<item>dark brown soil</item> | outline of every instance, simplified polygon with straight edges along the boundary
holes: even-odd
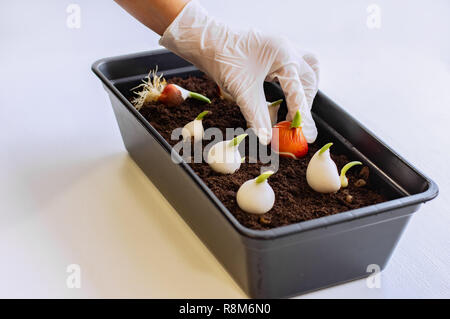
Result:
[[[231,175],[223,175],[216,173],[205,163],[195,163],[189,164],[227,208],[243,225],[252,229],[263,230],[330,215],[382,202],[387,200],[371,177],[366,167],[361,173],[361,166],[354,167],[347,174],[349,181],[349,186],[334,194],[321,194],[314,191],[309,187],[306,181],[306,168],[311,157],[321,146],[330,140],[321,138],[319,133],[319,139],[311,145],[307,156],[298,160],[280,158],[279,171],[268,180],[274,190],[276,197],[275,204],[271,211],[261,216],[254,215],[243,212],[236,203],[236,193],[242,183],[259,175],[262,164],[254,164],[244,163],[238,171]],[[246,128],[246,123],[237,105],[219,98],[214,82],[204,78],[191,77],[186,79],[176,78],[171,79],[167,82],[177,84],[189,90],[203,94],[209,97],[213,103],[207,104],[191,99],[186,100],[180,107],[170,107],[156,103],[142,108],[140,112],[172,146],[179,142],[169,139],[173,129],[180,127],[191,121],[201,112],[205,110],[211,111],[203,121],[204,128],[216,127],[222,130],[225,135],[225,128]],[[355,159],[349,158],[345,154],[337,155],[335,149],[332,157],[340,170],[348,162]],[[360,185],[366,184],[358,187],[354,184]]]

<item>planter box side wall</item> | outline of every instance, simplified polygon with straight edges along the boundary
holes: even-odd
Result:
[[[418,209],[419,205],[396,210],[393,214],[391,219],[380,219],[373,216],[351,222],[347,230],[342,230],[338,225],[329,227],[326,234],[315,234],[301,240],[295,240],[295,245],[279,246],[275,249],[257,250],[249,250],[249,268],[253,273],[249,293],[253,298],[278,298],[287,297],[331,286],[369,276],[371,272],[366,271],[369,265],[377,265],[381,270],[385,268],[413,213]]]

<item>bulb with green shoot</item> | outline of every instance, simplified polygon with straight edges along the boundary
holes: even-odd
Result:
[[[266,180],[275,173],[272,171],[267,171],[255,178],[247,181],[241,185],[237,193],[236,198],[238,204],[241,209],[246,212],[252,214],[264,214],[271,210],[274,204],[275,200],[275,196],[274,192],[272,188]]]
[[[341,170],[340,179],[342,188],[346,188],[348,185],[348,179],[346,176],[347,171],[352,167],[356,165],[362,165],[362,163],[358,161],[354,161],[347,163]]]
[[[315,153],[308,165],[306,175],[308,185],[317,192],[324,193],[333,193],[338,191],[342,187],[344,188],[348,186],[348,180],[346,176],[347,171],[352,167],[356,165],[362,165],[362,163],[358,161],[354,161],[347,164],[342,168],[340,176],[335,162],[331,159],[330,148],[334,143],[328,143]]]
[[[210,111],[203,111],[192,121],[188,123],[183,127],[182,132],[183,140],[189,140],[193,137],[195,143],[196,142],[203,140],[204,134],[204,130],[202,121],[203,119]]]
[[[230,140],[223,141],[215,144],[209,151],[207,157],[207,162],[211,167],[215,171],[219,173],[226,174],[231,174],[239,169],[242,161],[242,158],[239,152],[238,148],[239,144],[243,141],[248,134],[241,134]]]
[[[131,90],[140,89],[140,90],[132,92],[137,96],[131,101],[137,110],[141,109],[147,103],[159,102],[169,106],[177,106],[187,99],[192,98],[207,103],[211,103],[210,99],[198,93],[189,91],[176,84],[168,84],[162,75],[157,75],[157,69],[150,71],[144,82]]]
[[[283,101],[283,99],[280,99],[273,102],[267,102],[269,114],[270,116],[272,126],[273,126],[278,123],[277,122],[278,118],[277,119],[279,109],[281,104]]]

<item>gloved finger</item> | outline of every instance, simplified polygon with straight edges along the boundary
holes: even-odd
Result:
[[[296,60],[298,61],[302,60],[306,62],[311,68],[315,74],[317,82],[319,81],[319,70],[320,68],[319,61],[316,56],[312,53],[305,51],[295,43],[291,42],[291,44],[293,48],[296,52],[297,57]]]
[[[306,53],[304,54],[303,55],[303,60],[310,66],[314,73],[316,78],[316,83],[320,82],[319,81],[319,73],[320,68],[318,59],[317,58],[314,54],[310,53]]]
[[[318,64],[311,65],[310,63],[317,63],[312,60],[312,56],[307,57],[309,60],[309,62],[306,60],[304,55],[304,57],[300,59],[299,66],[299,75],[307,100],[309,108],[311,109],[315,96],[318,90],[318,74],[319,70],[318,68]]]
[[[319,74],[319,62],[315,55],[311,53],[305,51],[298,47],[297,43],[288,42],[291,47],[289,51],[290,54],[285,57],[283,57],[284,65],[291,64],[295,65],[298,71],[299,76],[302,83],[306,98],[307,98],[308,104],[311,107],[315,96],[318,90]]]
[[[291,121],[296,113],[299,109],[302,117],[302,131],[308,143],[313,143],[317,137],[317,129],[311,114],[311,110],[312,100],[308,101],[297,67],[295,64],[289,64],[284,66],[275,72],[275,76],[279,81],[285,95],[288,109],[286,120]]]
[[[270,143],[272,135],[272,126],[267,104],[265,97],[262,83],[260,84],[255,83],[244,92],[240,94],[236,97],[236,101],[243,115],[247,122],[247,125],[252,128],[262,144],[266,145]]]

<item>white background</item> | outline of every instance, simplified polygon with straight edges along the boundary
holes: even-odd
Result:
[[[0,7],[0,297],[246,297],[241,290],[129,157],[125,150],[107,97],[99,81],[90,70],[91,63],[100,58],[156,48],[158,37],[137,22],[110,0],[73,1],[81,6],[81,29],[68,29],[66,23],[68,1],[2,1]],[[317,53],[321,63],[321,89],[352,113],[391,146],[437,182],[441,192],[437,199],[424,205],[413,217],[382,276],[381,289],[369,289],[362,280],[308,294],[302,297],[410,298],[450,297],[450,198],[449,194],[450,56],[450,1],[375,1],[381,9],[381,29],[369,29],[366,24],[368,6],[372,1],[245,1],[239,0],[203,1],[204,5],[212,14],[237,27],[253,27],[287,36],[304,48]],[[66,266],[73,263],[80,264],[82,271],[82,289],[67,289],[66,284]]]

